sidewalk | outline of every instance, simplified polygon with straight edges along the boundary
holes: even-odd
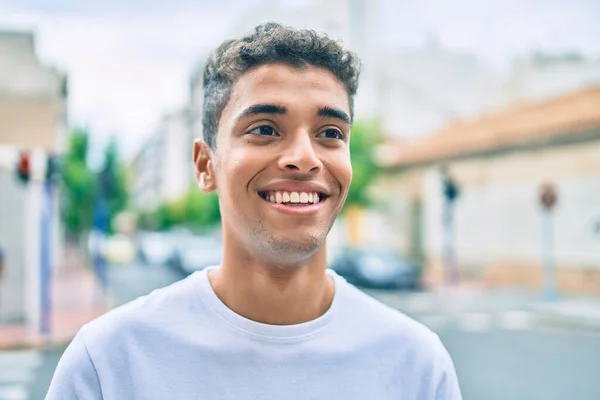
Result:
[[[573,327],[599,331],[600,327],[600,296],[580,296],[569,294],[559,294],[557,299],[553,301],[545,301],[541,292],[528,289],[510,288],[486,288],[482,285],[460,285],[462,286],[445,288],[439,287],[425,292],[411,293],[383,292],[377,291],[372,293],[378,298],[409,315],[426,314],[454,315],[484,313],[491,314],[504,314],[511,313],[561,327]]]
[[[46,337],[37,332],[32,332],[27,325],[0,325],[0,350],[15,349],[13,348],[49,347],[65,345],[69,343],[81,326],[102,314],[104,310],[101,303],[97,301],[99,289],[91,270],[84,266],[82,262],[77,262],[71,258],[70,262],[53,272],[51,293],[52,297],[51,326],[51,334]]]
[[[473,303],[473,308],[487,307],[491,304],[493,308],[499,308],[521,310],[531,313],[538,319],[546,322],[563,326],[575,326],[588,329],[600,330],[600,292],[597,296],[591,295],[582,295],[558,293],[556,300],[545,300],[541,291],[535,291],[530,289],[506,288],[487,289],[481,285],[463,285],[455,289],[439,289],[434,291],[439,301],[443,303],[442,307],[452,307],[452,302],[458,299],[465,303]]]

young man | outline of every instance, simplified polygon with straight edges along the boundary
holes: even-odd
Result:
[[[205,67],[204,140],[194,143],[194,159],[200,188],[206,192],[217,191],[220,198],[224,251],[221,265],[196,273],[186,279],[115,310],[82,328],[59,362],[47,399],[342,399],[461,399],[460,391],[451,359],[436,335],[418,323],[362,293],[326,268],[325,238],[343,206],[352,178],[349,149],[351,137],[352,103],[357,87],[360,61],[334,41],[311,32],[266,23],[244,38],[225,42],[216,51]]]

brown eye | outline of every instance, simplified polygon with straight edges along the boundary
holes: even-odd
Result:
[[[249,135],[250,134],[261,136],[275,136],[276,134],[275,129],[272,127],[268,125],[261,125],[249,131]]]
[[[321,137],[323,137],[327,139],[343,139],[344,137],[343,133],[337,129],[330,128],[325,130],[318,135]]]

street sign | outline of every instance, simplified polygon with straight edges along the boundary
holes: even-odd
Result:
[[[558,199],[556,190],[553,184],[549,183],[546,183],[542,185],[540,192],[540,202],[543,208],[547,210],[552,210],[556,204]]]

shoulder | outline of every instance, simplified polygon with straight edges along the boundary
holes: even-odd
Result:
[[[90,357],[81,330],[72,341],[62,355],[56,367],[49,387],[45,399],[86,398],[94,399],[102,397],[102,393],[97,373],[94,365]]]
[[[378,354],[392,363],[395,370],[402,371],[401,375],[410,377],[413,383],[426,393],[438,393],[436,398],[451,399],[460,399],[460,391],[453,362],[448,352],[437,334],[421,323],[346,283],[344,300],[345,304],[341,308],[343,331],[352,333],[354,347],[365,350],[369,354]]]
[[[194,275],[165,287],[154,291],[131,302],[114,309],[87,324],[80,330],[92,358],[97,354],[104,354],[111,350],[125,350],[129,344],[135,341],[144,340],[158,331],[167,331],[172,327],[180,325],[181,321],[189,320],[189,314],[193,312],[198,303],[194,297],[196,293],[193,286],[196,277]]]
[[[344,281],[344,305],[340,308],[344,323],[352,325],[355,332],[360,336],[366,337],[391,349],[399,349],[405,354],[411,354],[420,359],[435,362],[441,358],[445,357],[446,351],[437,334],[424,325],[396,309],[367,294]]]

